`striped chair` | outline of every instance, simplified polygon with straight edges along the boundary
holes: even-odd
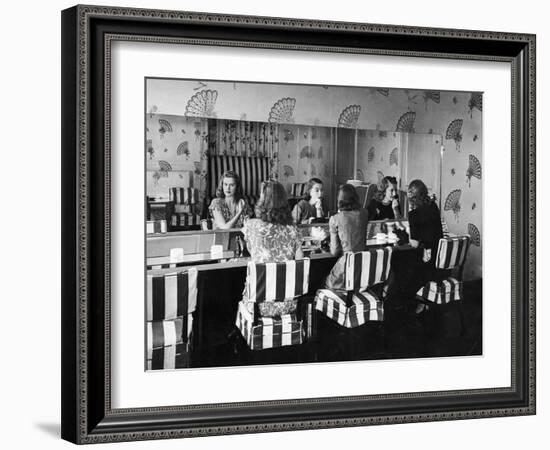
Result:
[[[469,248],[470,240],[470,236],[457,236],[455,237],[445,237],[440,239],[434,267],[440,271],[457,270],[458,274],[457,277],[445,277],[439,280],[430,281],[417,291],[416,295],[416,299],[421,302],[428,304],[435,304],[439,305],[461,300],[463,297],[462,273]]]
[[[224,172],[231,170],[239,174],[242,183],[245,200],[253,207],[260,195],[260,186],[261,182],[269,179],[270,158],[266,157],[230,156],[226,155],[210,155],[208,160],[209,190],[210,198],[215,198],[217,189],[220,179]]]
[[[303,197],[306,193],[307,187],[307,183],[305,182],[301,182],[303,183],[292,183],[291,186],[289,194],[290,197],[299,198]]]
[[[172,203],[173,201],[173,212],[170,218],[170,225],[171,229],[181,229],[198,228],[200,224],[199,193],[198,189],[194,188],[173,187],[169,189],[169,198]]]
[[[305,323],[296,312],[270,317],[261,317],[259,304],[266,302],[281,302],[296,298],[306,294],[309,288],[309,277],[310,259],[303,259],[274,263],[259,263],[249,262],[247,268],[247,276],[243,300],[239,303],[236,321],[236,326],[240,331],[249,348],[253,350],[259,350],[300,344],[304,343]],[[252,303],[252,309],[248,305]]]
[[[188,367],[190,362],[191,340],[193,321],[192,314],[195,310],[197,301],[197,268],[191,268],[184,271],[159,275],[149,274],[147,278],[147,302],[146,309],[147,331],[147,370],[170,369]]]
[[[371,321],[383,321],[384,317],[383,301],[369,288],[374,285],[385,282],[389,276],[392,247],[388,246],[383,248],[370,250],[356,253],[349,252],[345,254],[344,290],[321,289],[316,292],[315,301],[315,309],[319,311],[340,325],[347,328],[354,328]]]

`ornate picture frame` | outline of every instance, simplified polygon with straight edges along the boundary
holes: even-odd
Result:
[[[247,16],[240,16],[78,5],[62,12],[62,437],[77,444],[338,427],[535,414],[535,35],[522,34]],[[511,370],[511,386],[481,389],[332,397],[122,409],[113,409],[111,399],[111,271],[110,186],[112,181],[110,144],[111,46],[114,41],[134,41],[167,44],[187,43],[203,45],[358,54],[505,62],[511,65],[512,207]]]

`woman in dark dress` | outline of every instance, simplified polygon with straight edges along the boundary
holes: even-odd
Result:
[[[367,207],[370,221],[371,220],[397,219],[401,218],[401,212],[397,192],[397,180],[393,177],[387,176],[382,179],[374,198],[369,203]]]
[[[305,196],[294,207],[292,211],[292,216],[296,224],[303,224],[312,223],[313,220],[324,218],[324,209],[322,200],[323,196],[323,182],[317,178],[311,178],[308,182]]]
[[[428,281],[436,276],[435,263],[439,241],[443,236],[440,214],[437,204],[429,197],[426,185],[420,180],[413,180],[409,185],[407,194],[410,207],[409,215],[410,237],[410,245],[418,251],[395,252],[392,258],[392,272],[390,276],[388,296],[390,303],[394,306],[402,307],[410,300],[414,299],[416,292]],[[415,312],[420,313],[423,309],[423,305],[419,305]]]

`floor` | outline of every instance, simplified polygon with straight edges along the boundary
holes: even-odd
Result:
[[[384,321],[380,323],[373,322],[351,330],[343,328],[325,317],[318,315],[317,328],[317,338],[312,342],[300,345],[257,351],[250,351],[241,336],[227,320],[211,321],[204,331],[204,342],[199,355],[196,350],[191,356],[191,367],[215,367],[266,364],[325,362],[360,360],[437,357],[454,356],[482,355],[482,282],[478,281],[464,283],[464,300],[439,307],[431,307],[429,311],[416,315],[410,311],[392,311],[387,308]]]

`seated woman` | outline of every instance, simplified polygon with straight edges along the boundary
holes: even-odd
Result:
[[[213,219],[213,229],[222,229],[239,228],[243,226],[244,219],[251,216],[251,210],[243,197],[243,190],[239,175],[235,172],[231,171],[227,171],[223,175],[220,180],[216,193],[216,198],[212,200],[209,209],[211,215]]]
[[[434,278],[436,274],[435,263],[439,241],[443,236],[439,207],[428,194],[428,189],[422,181],[417,179],[412,181],[409,185],[407,194],[410,207],[409,215],[410,237],[409,241],[411,246],[418,249],[418,252],[409,253],[405,261],[398,261],[392,258],[392,273],[390,277],[389,290],[388,294],[392,303],[403,306],[403,302],[414,298],[416,292],[428,281]],[[417,314],[423,310],[422,304],[416,310]]]
[[[332,256],[341,256],[332,269],[326,280],[325,284],[326,288],[333,289],[344,289],[344,269],[345,259],[342,255],[346,252],[357,252],[365,250],[366,246],[366,240],[368,216],[368,211],[360,207],[358,196],[355,189],[352,185],[346,184],[339,187],[338,196],[338,213],[330,218],[329,222],[330,240],[330,248]]]
[[[261,263],[274,262],[282,262],[294,259],[301,259],[303,255],[301,248],[302,239],[299,231],[293,222],[289,208],[286,191],[283,185],[275,181],[262,182],[260,197],[256,206],[256,219],[250,219],[246,221],[242,230],[247,247],[252,261]],[[266,317],[276,316],[293,312],[296,308],[296,301],[291,299],[283,302],[264,302],[259,304],[260,314]]]
[[[323,184],[321,180],[317,178],[311,178],[308,182],[305,196],[294,207],[292,211],[292,217],[296,224],[304,224],[311,223],[315,218],[324,218],[324,211],[322,203],[323,191]]]
[[[382,179],[374,198],[369,203],[367,207],[370,221],[371,220],[397,219],[401,218],[401,212],[397,192],[397,180],[393,177],[387,176]]]

